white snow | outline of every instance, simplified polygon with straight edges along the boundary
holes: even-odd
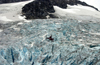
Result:
[[[26,1],[14,3],[1,4],[0,7],[0,20],[5,21],[14,21],[25,20],[24,17],[21,16],[21,11],[23,6],[28,3],[34,0],[28,0],[30,1]]]
[[[19,2],[15,3],[1,4],[0,7],[0,20],[3,21],[14,21],[25,20],[26,22],[30,22],[29,21],[25,19],[26,18],[21,16],[21,11],[22,9],[21,8],[26,4],[34,0],[30,0],[28,1]],[[54,6],[54,8],[56,12],[54,14],[60,17],[68,17],[66,16],[71,15],[75,17],[83,16],[90,16],[100,18],[100,12],[99,12],[94,9],[90,7],[79,5],[77,5],[71,6],[69,4],[67,9],[63,9],[57,6]],[[84,17],[80,17],[82,18]]]
[[[86,3],[95,7],[99,9],[100,11],[100,0],[79,0],[85,2],[86,2]]]
[[[74,17],[74,14],[76,18],[76,15],[84,15],[91,16],[95,17],[100,18],[100,12],[95,10],[96,9],[94,9],[90,7],[79,5],[77,5],[71,6],[69,4],[67,9],[63,9],[57,6],[54,6],[55,12],[56,10],[55,14],[59,16],[65,16],[71,14],[73,14]]]
[[[22,25],[24,23],[20,22],[16,25]]]
[[[4,30],[0,29],[0,33],[1,32]]]
[[[1,18],[0,16],[0,20],[7,21],[14,21],[10,19],[9,20],[6,16],[2,16]]]

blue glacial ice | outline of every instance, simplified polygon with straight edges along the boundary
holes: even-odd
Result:
[[[0,65],[100,65],[100,23],[98,22],[91,21],[81,22],[77,21],[79,20],[71,19],[64,20],[58,19],[46,19],[48,20],[42,19],[44,20],[31,20],[31,22],[25,23],[20,25],[16,24],[19,22],[14,23],[16,22],[4,24],[1,25],[1,29],[4,31],[0,32]],[[52,35],[53,41],[49,40],[51,39],[46,39]]]

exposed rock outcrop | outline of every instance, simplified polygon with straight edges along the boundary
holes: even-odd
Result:
[[[71,5],[75,5],[79,4],[85,6],[91,7],[97,10],[98,10],[98,9],[92,6],[87,4],[87,3],[79,1],[80,0],[36,0],[34,1],[29,3],[25,5],[22,9],[22,14],[26,16],[26,19],[41,19],[48,18],[46,16],[51,14],[48,13],[54,13],[55,11],[53,7],[54,5],[57,6],[61,7],[62,8],[67,8],[67,4]]]
[[[50,13],[56,12],[55,11],[52,4],[48,1],[50,0],[37,0],[32,2],[31,2],[25,5],[22,9],[23,16],[24,15],[25,15],[27,19],[33,19],[31,18],[35,19],[39,18],[43,19],[47,17],[46,16]]]

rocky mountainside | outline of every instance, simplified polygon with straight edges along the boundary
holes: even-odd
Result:
[[[87,3],[79,1],[80,0],[36,0],[34,1],[29,3],[25,5],[22,9],[22,14],[26,16],[26,19],[46,19],[47,14],[48,15],[52,18],[56,17],[57,18],[56,16],[50,14],[50,13],[54,13],[55,11],[53,7],[54,6],[58,6],[65,9],[66,7],[67,9],[67,5],[78,5],[79,4],[83,6],[87,6],[93,8],[98,11],[98,9],[92,6],[87,4]]]

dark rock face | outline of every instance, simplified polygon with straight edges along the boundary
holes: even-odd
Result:
[[[65,0],[50,0],[52,4],[58,6],[62,8],[67,8],[67,5]]]
[[[17,2],[24,1],[28,1],[26,0],[0,0],[0,4],[7,3]]]
[[[70,5],[77,5],[77,1],[79,0],[65,0],[66,3]]]
[[[75,5],[80,4],[84,6],[88,6],[93,8],[97,10],[98,10],[98,9],[92,6],[87,4],[87,3],[79,1],[80,0],[36,0],[34,1],[29,3],[25,5],[22,9],[22,14],[26,16],[26,19],[39,19],[37,18],[42,19],[46,18],[47,14],[48,15],[50,16],[49,12],[50,13],[54,13],[55,11],[53,7],[53,5],[58,6],[62,8],[67,8],[67,4],[71,5]],[[53,17],[51,17],[51,18],[52,18]]]
[[[31,2],[30,3],[25,5],[22,9],[23,16],[24,14],[26,17],[26,19],[30,19],[41,18],[43,19],[46,18],[47,14],[48,16],[48,12],[51,13],[55,12],[55,11],[52,4],[46,0],[39,0]]]

